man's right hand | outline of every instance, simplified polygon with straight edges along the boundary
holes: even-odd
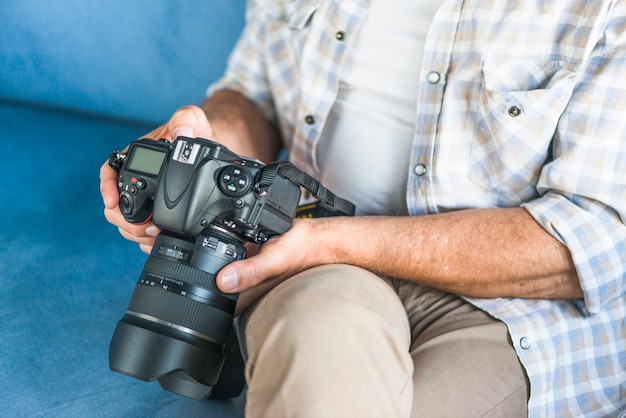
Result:
[[[119,194],[117,188],[117,172],[110,167],[107,160],[100,168],[100,190],[105,205],[104,214],[107,221],[116,226],[123,237],[139,244],[142,251],[150,253],[155,237],[161,232],[151,221],[143,224],[131,224],[125,220],[119,209]],[[193,138],[198,137],[213,139],[213,130],[202,109],[195,106],[186,106],[176,111],[168,122],[144,136],[156,140],[162,138],[172,141],[179,136],[184,136]]]

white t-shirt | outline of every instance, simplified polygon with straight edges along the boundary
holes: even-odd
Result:
[[[415,127],[415,114],[420,70],[422,62],[426,36],[433,17],[443,0],[372,0],[371,8],[363,26],[347,52],[341,69],[338,97],[329,115],[317,148],[317,158],[322,175],[320,181],[336,194],[355,202],[358,215],[407,215],[406,191],[409,162]]]

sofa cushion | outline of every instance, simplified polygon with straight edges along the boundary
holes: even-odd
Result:
[[[114,0],[103,2],[68,0],[62,3],[31,0],[4,3],[0,10],[0,97],[124,118],[138,119],[155,123],[165,120],[178,106],[201,102],[208,85],[223,72],[227,56],[243,27],[245,0],[185,0],[176,2],[141,0]]]
[[[155,382],[148,383],[109,371],[108,346],[116,324],[124,313],[146,257],[135,244],[125,241],[103,217],[103,206],[98,187],[99,168],[114,148],[123,146],[146,132],[151,125],[132,124],[4,103],[0,102],[0,131],[4,158],[0,168],[0,200],[2,207],[0,214],[0,416],[23,417],[194,417],[229,418],[243,416],[244,394],[237,398],[196,401],[165,391]]]

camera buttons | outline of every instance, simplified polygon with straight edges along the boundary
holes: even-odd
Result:
[[[237,198],[246,195],[252,188],[252,183],[251,179],[252,177],[246,169],[232,165],[224,168],[220,173],[218,185],[223,193],[228,196]]]
[[[121,211],[124,215],[128,215],[132,213],[133,209],[133,203],[132,198],[128,193],[124,192],[120,194],[119,198],[119,202],[118,204]]]

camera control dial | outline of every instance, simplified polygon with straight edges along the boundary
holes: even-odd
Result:
[[[221,191],[227,196],[236,198],[241,197],[249,193],[252,188],[252,175],[245,168],[234,165],[229,165],[220,171],[218,184]]]
[[[131,196],[126,192],[121,192],[119,198],[119,207],[123,214],[126,215],[131,215],[133,211],[134,207],[133,200]]]

